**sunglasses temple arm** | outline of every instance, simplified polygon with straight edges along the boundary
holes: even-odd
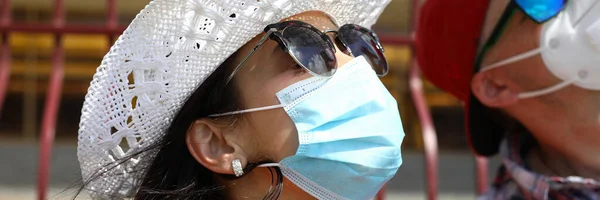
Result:
[[[378,48],[381,52],[385,52],[385,51],[382,45],[381,44],[380,40],[378,36],[374,31],[370,31],[369,34],[370,34],[372,38],[374,38],[376,45],[375,43],[376,48]]]
[[[238,64],[234,70],[228,78],[226,82],[226,86],[229,83],[234,76],[241,68],[249,58],[253,55],[256,50],[262,46],[267,39],[269,39],[270,35],[278,30],[274,28],[271,28],[270,30],[266,32],[266,33],[259,41],[247,56]]]

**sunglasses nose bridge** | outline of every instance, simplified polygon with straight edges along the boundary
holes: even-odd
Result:
[[[341,41],[340,37],[337,37],[336,35],[335,39],[335,43],[340,50],[341,51],[347,55],[351,55],[351,53],[345,43]]]

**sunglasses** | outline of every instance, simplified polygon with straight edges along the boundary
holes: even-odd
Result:
[[[269,39],[278,43],[279,47],[290,55],[296,63],[305,69],[311,74],[321,76],[331,76],[335,73],[337,66],[337,61],[335,55],[336,50],[335,45],[343,52],[353,57],[364,56],[369,62],[378,76],[383,76],[387,74],[388,70],[388,64],[384,54],[384,50],[377,36],[373,31],[355,24],[348,24],[344,25],[336,31],[327,31],[323,32],[311,25],[307,23],[299,21],[286,21],[269,25],[264,30],[265,34],[251,51],[234,70],[227,80],[227,84],[244,64],[254,53],[258,49]],[[334,41],[326,34],[331,33],[336,34]]]
[[[564,8],[568,0],[512,0],[509,8],[516,6],[531,19],[537,23],[543,23],[551,19],[559,14]],[[508,12],[514,9],[506,9],[505,12]]]
[[[505,9],[491,35],[477,57],[476,66],[476,70],[479,70],[481,64],[482,58],[490,47],[494,46],[500,37],[509,20],[517,10],[522,11],[526,16],[537,24],[541,24],[548,21],[555,17],[563,11],[566,5],[568,0],[512,0]]]

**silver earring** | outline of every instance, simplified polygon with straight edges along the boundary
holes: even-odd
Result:
[[[244,173],[241,162],[239,159],[236,159],[232,161],[232,165],[233,171],[236,177],[239,177],[243,175]]]

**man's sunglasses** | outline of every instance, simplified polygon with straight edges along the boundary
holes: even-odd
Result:
[[[337,66],[337,61],[335,55],[336,49],[334,43],[345,53],[354,57],[363,56],[369,61],[377,75],[382,76],[386,75],[388,71],[388,65],[384,54],[384,50],[378,38],[374,32],[358,25],[350,24],[343,25],[339,30],[322,32],[318,29],[307,23],[299,21],[287,21],[269,25],[264,29],[265,35],[261,38],[257,44],[238,66],[234,70],[227,80],[227,84],[241,67],[266,40],[270,39],[277,42],[281,48],[291,56],[295,60],[297,64],[304,68],[312,74],[322,76],[331,76],[335,73]],[[335,42],[325,33],[336,33]]]
[[[509,5],[509,9],[506,9],[505,12],[509,12],[513,10],[514,6],[518,7],[522,12],[526,14],[529,18],[538,23],[543,23],[551,19],[559,14],[564,8],[568,0],[511,0],[511,5]]]

